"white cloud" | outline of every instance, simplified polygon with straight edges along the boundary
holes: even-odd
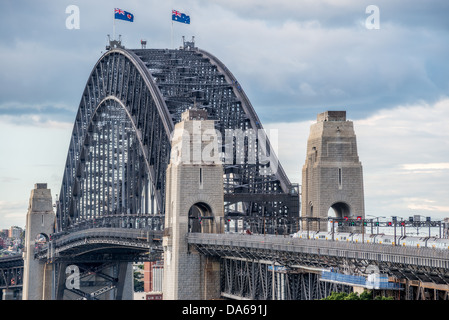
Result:
[[[28,201],[0,201],[0,229],[6,229],[13,225],[18,226],[23,228],[25,225],[25,220]]]
[[[425,211],[426,215],[427,214],[434,212],[441,212],[446,215],[449,211],[449,205],[446,206],[438,205],[435,200],[432,200],[420,198],[406,198],[405,200],[409,203],[408,206],[409,209],[414,210]]]
[[[427,173],[434,172],[437,170],[448,170],[449,168],[449,163],[419,163],[417,164],[406,164],[402,165],[402,169],[409,171],[411,171],[414,173],[423,173],[423,172]]]
[[[0,116],[0,123],[0,165],[0,228],[7,228],[12,225],[24,226],[30,192],[33,188],[35,183],[47,183],[53,194],[59,193],[64,168],[73,124],[49,120],[41,121],[37,115],[22,115],[14,118],[10,116]]]
[[[411,106],[402,106],[389,110],[380,110],[370,117],[354,121],[354,127],[357,138],[359,158],[362,163],[364,172],[365,206],[366,214],[378,216],[401,216],[406,217],[421,213],[429,215],[436,219],[441,219],[449,216],[449,162],[449,133],[444,115],[449,113],[449,99],[443,99],[432,106],[424,103]],[[310,126],[312,122],[308,121],[290,123],[270,123],[264,128],[279,129],[279,159],[287,174],[293,182],[301,182],[301,170],[305,160],[306,145]],[[347,113],[347,117],[351,119],[351,113]],[[315,114],[310,117],[315,118]]]
[[[360,158],[365,169],[365,187],[368,211],[374,214],[381,210],[384,216],[408,209],[410,196],[433,201],[432,208],[447,208],[448,170],[432,165],[447,163],[449,144],[447,125],[448,101],[431,102],[448,92],[448,21],[442,12],[447,12],[447,1],[408,2],[379,0],[381,30],[370,31],[365,28],[365,8],[372,2],[354,0],[258,1],[216,0],[136,1],[126,2],[126,8],[136,16],[135,22],[117,24],[117,34],[122,34],[126,48],[139,48],[140,38],[147,38],[149,48],[166,48],[170,46],[171,9],[175,8],[191,15],[192,25],[174,25],[174,45],[179,47],[181,36],[195,36],[197,46],[214,54],[232,71],[245,90],[266,128],[279,128],[279,157],[292,182],[300,182],[310,121],[303,120],[313,118],[329,106],[343,106],[355,120],[355,129],[358,136]],[[80,8],[81,21],[80,30],[66,30],[65,25],[67,4],[51,1],[27,2],[8,5],[0,25],[5,41],[0,47],[0,59],[4,62],[0,74],[0,182],[0,200],[21,202],[36,182],[48,182],[54,193],[59,191],[73,121],[59,117],[76,111],[88,76],[106,42],[106,35],[112,32],[112,6],[110,1],[76,1]],[[15,104],[20,110],[7,109]],[[45,105],[54,106],[50,112]],[[387,108],[402,105],[391,110]]]

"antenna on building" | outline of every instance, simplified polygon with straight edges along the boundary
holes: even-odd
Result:
[[[111,40],[109,33],[108,36],[108,45],[106,45],[106,50],[108,50],[116,48],[120,48],[124,49],[125,48],[121,43],[121,35],[119,35],[119,40]]]
[[[196,49],[195,44],[195,38],[193,35],[191,41],[187,41],[185,40],[185,36],[182,36],[183,44],[183,45],[182,49],[187,50],[189,50]]]

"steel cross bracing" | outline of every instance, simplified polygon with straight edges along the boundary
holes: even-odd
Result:
[[[12,255],[0,258],[0,289],[4,289],[22,287],[23,283],[23,260],[21,254]]]
[[[107,51],[98,61],[90,74],[81,99],[72,134],[57,209],[56,231],[59,232],[84,221],[106,216],[126,214],[140,216],[164,215],[165,173],[170,154],[170,135],[182,112],[191,107],[205,108],[208,112],[208,118],[216,121],[216,128],[222,135],[222,150],[225,154],[224,175],[225,209],[227,215],[286,217],[297,217],[299,213],[299,196],[297,188],[289,181],[270,146],[269,140],[253,134],[257,130],[262,130],[262,126],[247,97],[235,78],[219,60],[205,51],[196,49],[163,50],[155,49],[127,50],[118,48]],[[230,140],[224,140],[231,134]]]
[[[384,246],[376,244],[348,243],[338,241],[324,242],[280,236],[245,235],[225,234],[210,234],[190,233],[187,241],[202,254],[230,259],[244,259],[250,261],[265,261],[290,268],[294,270],[299,268],[334,269],[344,269],[352,274],[369,274],[374,266],[380,272],[394,276],[399,279],[417,280],[425,282],[432,282],[438,284],[449,284],[449,253],[445,250],[439,250],[428,248],[414,248],[394,246]]]
[[[77,280],[80,287],[70,286],[67,285],[67,280],[65,276],[65,271],[68,265],[68,262],[61,262],[57,264],[55,276],[56,285],[55,296],[55,300],[96,300],[101,299],[107,294],[115,300],[120,300],[123,294],[124,278],[126,275],[126,270],[130,267],[127,262],[113,261],[99,261],[95,263],[90,262],[86,263],[78,262],[77,265],[79,273]]]
[[[230,257],[221,259],[221,295],[227,298],[238,299],[261,300],[315,300],[322,299],[328,296],[333,292],[351,292],[352,288],[345,285],[320,281],[320,275],[316,272],[304,271],[288,272],[284,270],[278,270],[274,264],[268,261],[258,260],[251,260],[240,258]]]

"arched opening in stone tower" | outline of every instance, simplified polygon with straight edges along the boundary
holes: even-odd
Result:
[[[48,242],[49,240],[49,236],[47,234],[43,233],[39,233],[35,238],[34,240],[36,244],[44,244]]]
[[[206,233],[210,233],[214,232],[213,229],[213,225],[214,219],[212,211],[209,205],[203,202],[199,202],[194,204],[189,210],[188,216],[189,218],[189,232]]]
[[[49,236],[47,234],[43,233],[39,233],[35,238],[34,240],[35,244],[35,250],[37,250],[41,247],[47,244],[49,240]]]
[[[328,212],[328,216],[334,216],[338,218],[342,218],[346,216],[348,217],[352,214],[351,213],[349,205],[343,202],[339,202],[335,203],[330,207]]]
[[[341,219],[345,217],[350,217],[351,213],[351,209],[350,209],[349,205],[343,202],[339,202],[335,203],[329,208],[328,213],[328,217],[333,217]],[[349,232],[348,227],[344,225],[340,225],[341,223],[336,224],[329,222],[328,226],[328,230],[331,230],[339,232]]]

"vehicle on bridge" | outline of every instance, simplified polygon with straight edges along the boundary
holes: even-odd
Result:
[[[341,241],[355,243],[371,243],[385,245],[395,245],[395,235],[377,234],[364,234],[358,233],[336,232],[308,231],[303,230],[290,235],[294,238],[328,241]],[[396,244],[400,246],[423,248],[424,247],[439,249],[449,250],[449,239],[433,237],[396,236]]]

